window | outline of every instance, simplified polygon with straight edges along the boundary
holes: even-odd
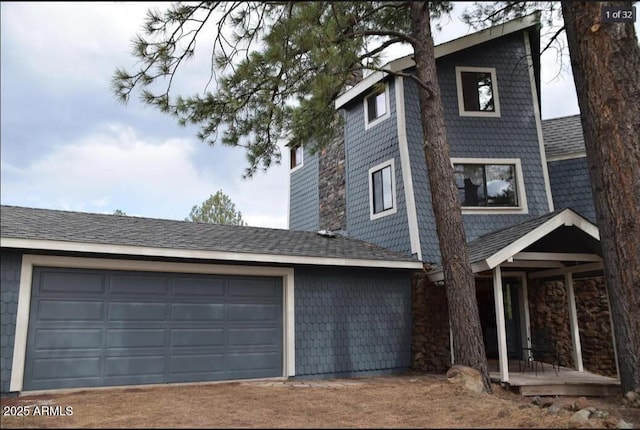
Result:
[[[365,98],[364,102],[365,120],[365,128],[368,128],[380,122],[389,117],[389,108],[388,87],[386,84],[384,88],[385,89],[377,91]]]
[[[290,167],[292,170],[301,167],[303,163],[303,149],[302,147],[299,147],[295,148],[290,148]]]
[[[526,202],[519,159],[453,159],[453,163],[455,178],[462,208],[469,213],[478,213],[478,209],[487,209],[491,214],[497,209],[509,211],[517,210],[526,213]]]
[[[477,116],[500,117],[500,110],[495,68],[465,67],[456,67],[456,75],[459,110],[461,116]]]
[[[372,220],[394,213],[396,213],[394,168],[394,161],[390,160],[374,167],[369,170],[370,207],[370,216]]]

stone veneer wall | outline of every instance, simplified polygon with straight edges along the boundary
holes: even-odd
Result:
[[[412,369],[417,371],[430,372],[444,372],[451,366],[450,362],[448,308],[446,294],[444,286],[438,286],[430,282],[422,273],[414,275],[412,282],[412,302],[413,324],[412,351]]]
[[[434,372],[445,372],[450,365],[448,310],[445,288],[432,283],[422,274],[416,274],[413,279],[412,288],[413,335],[412,342],[412,369],[417,371]],[[574,289],[584,367],[587,371],[608,376],[617,376],[606,290],[603,276],[592,278],[574,280]],[[546,335],[550,344],[558,353],[560,366],[573,368],[572,343],[570,329],[566,291],[562,281],[542,281],[530,281],[528,291],[531,330],[533,341]],[[550,363],[552,357],[540,357]]]
[[[584,369],[597,373],[609,376],[617,376],[608,301],[605,282],[602,277],[574,281],[574,287],[580,332]]]
[[[344,132],[341,126],[336,137],[329,146],[324,148],[320,151],[319,158],[319,225],[320,229],[335,231],[342,231],[346,230],[346,200]]]
[[[605,283],[603,277],[595,277],[586,279],[574,280],[574,289],[584,368],[594,373],[610,376],[617,376]],[[529,295],[530,317],[532,338],[535,345],[536,339],[545,339],[557,351],[559,358],[559,364],[566,367],[573,368],[572,342],[569,321],[567,297],[563,281],[543,281],[533,282],[528,287]],[[550,356],[542,358],[550,361]]]

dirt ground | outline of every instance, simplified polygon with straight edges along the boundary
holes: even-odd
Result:
[[[407,375],[403,376],[305,381],[262,381],[173,386],[164,385],[141,388],[119,388],[3,398],[1,428],[492,428],[567,428],[572,412],[562,409],[559,414],[550,414],[548,409],[533,405],[531,399],[508,392],[496,384],[492,395],[466,392],[447,382],[443,375]],[[640,410],[624,407],[620,398],[588,398],[588,404],[640,428]],[[550,399],[560,407],[577,399],[568,397]],[[605,427],[604,421],[590,420],[597,427]],[[14,416],[21,408],[30,416]]]

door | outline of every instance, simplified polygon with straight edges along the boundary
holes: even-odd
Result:
[[[282,279],[274,277],[227,276],[50,268],[34,268],[24,381],[24,390],[178,382],[186,382],[283,376],[283,300]]]

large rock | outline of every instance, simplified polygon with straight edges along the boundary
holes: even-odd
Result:
[[[481,373],[476,369],[470,367],[459,365],[454,365],[449,368],[446,374],[448,381],[461,387],[469,391],[480,393],[485,391]]]
[[[591,412],[585,409],[583,409],[574,413],[570,418],[568,423],[570,428],[578,428],[591,427],[590,424],[589,419]]]

